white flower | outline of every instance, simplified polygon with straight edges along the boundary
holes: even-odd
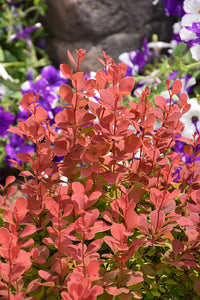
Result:
[[[120,61],[121,61],[130,67],[131,67],[132,71],[132,75],[136,75],[138,72],[138,68],[139,70],[138,66],[133,64],[132,62],[134,58],[136,55],[136,51],[131,51],[133,52],[125,52],[119,55],[119,57],[118,57]]]
[[[161,50],[165,48],[171,48],[171,43],[168,43],[160,41],[155,41],[157,42],[151,42],[147,44],[147,45],[149,49],[153,49],[155,54],[155,55],[159,55]]]
[[[152,3],[152,5],[157,5],[159,1],[160,0],[153,0]]]
[[[187,42],[188,43],[189,43],[193,59],[197,60],[198,62],[200,59],[200,48],[199,39],[200,9],[200,0],[185,0],[184,5],[184,9],[186,13],[182,18],[181,22],[181,26],[183,27],[180,31],[180,36],[182,40]]]
[[[14,80],[7,72],[1,63],[0,64],[0,77],[1,77],[6,80],[14,81]]]
[[[193,139],[193,135],[196,131],[199,136],[200,134],[200,105],[195,98],[187,100],[188,104],[191,104],[190,110],[183,115],[180,120],[181,121],[185,124],[185,127],[182,133],[182,136],[187,137],[191,139]]]

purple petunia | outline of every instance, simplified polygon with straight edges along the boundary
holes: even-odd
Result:
[[[7,155],[4,159],[10,167],[12,167],[12,163],[9,162],[9,159],[12,159],[18,162],[19,163],[21,163],[21,160],[18,159],[16,155],[17,153],[21,153],[21,152],[25,153],[30,152],[35,152],[35,145],[31,145],[25,144],[24,146],[24,140],[20,137],[17,135],[12,133],[12,135],[10,135],[8,140],[9,144],[7,144],[5,148]]]
[[[13,41],[20,38],[24,39],[30,48],[32,45],[32,41],[30,36],[33,31],[41,27],[42,26],[41,23],[37,23],[33,26],[28,27],[17,33],[10,36],[8,40],[11,41]]]
[[[132,76],[138,74],[136,73],[141,73],[141,72],[148,61],[152,55],[148,47],[147,39],[146,38],[143,42],[143,47],[141,52],[137,49],[131,52],[127,53],[128,52],[123,53],[119,56],[119,60],[123,62],[128,65],[126,76]]]
[[[4,112],[3,108],[0,105],[0,136],[2,137],[6,137],[8,134],[7,130],[11,124],[12,125],[14,123],[15,117],[9,112]]]
[[[165,5],[165,11],[166,15],[171,16],[176,16],[182,18],[185,13],[184,11],[183,4],[184,0],[163,0],[163,1]]]
[[[39,103],[49,114],[49,118],[51,119],[51,115],[50,112],[55,108],[58,101],[59,101],[59,97],[58,93],[57,93],[61,84],[65,84],[67,83],[67,79],[63,77],[59,69],[58,71],[54,66],[45,66],[41,71],[41,75],[34,83],[32,80],[25,82],[22,86],[22,87],[21,91],[23,95],[27,93],[32,92],[35,94],[40,93],[40,96]],[[26,114],[25,113],[24,115],[22,111],[20,111],[17,117],[22,119],[26,118]]]

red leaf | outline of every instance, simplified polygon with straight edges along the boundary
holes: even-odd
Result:
[[[61,293],[62,299],[65,300],[72,300],[72,299],[66,291],[65,291]]]
[[[189,240],[190,242],[196,240],[198,238],[199,234],[197,230],[195,229],[186,229],[185,234],[186,234],[188,238],[188,242]]]
[[[48,116],[47,112],[46,111],[43,107],[37,107],[36,110],[34,118],[37,122],[41,122],[46,120]]]
[[[143,273],[138,271],[134,272],[133,273],[131,276],[131,278],[129,281],[128,279],[127,286],[135,284],[140,282],[143,281]]]
[[[126,227],[127,225],[127,230],[128,230],[132,231],[134,227],[135,228],[139,223],[139,218],[137,214],[134,210],[135,206],[135,203],[130,203],[127,209],[127,211],[125,217]]]
[[[4,247],[6,246],[8,247],[9,245],[10,235],[9,231],[5,228],[1,227],[0,230],[0,245],[1,243]]]
[[[169,89],[170,82],[169,78],[167,81],[166,79],[166,88]]]
[[[83,186],[80,182],[73,182],[72,185],[72,189],[74,192],[75,193],[78,195],[79,195],[80,198],[82,198],[85,192],[85,190]]]
[[[28,177],[30,176],[33,177],[35,176],[29,171],[23,171],[21,172],[20,172],[19,176]]]
[[[177,220],[177,223],[181,226],[185,226],[183,227],[188,226],[194,226],[194,225],[189,218],[185,217],[179,217],[181,218]]]
[[[76,50],[76,51],[78,54],[78,62],[80,65],[80,62],[84,60],[86,54],[86,50],[82,49],[77,50],[79,51]]]
[[[176,80],[173,82],[172,89],[172,93],[174,89],[175,91],[176,89],[176,93],[179,93],[180,92],[182,88],[182,84],[181,80]]]
[[[98,273],[99,269],[99,264],[97,260],[94,260],[92,261],[88,264],[87,269],[86,271],[89,276],[91,281],[99,279]]]
[[[6,178],[5,187],[5,188],[10,184],[14,182],[16,178],[14,177],[16,176],[9,176]]]
[[[122,92],[131,92],[133,90],[134,86],[134,78],[132,77],[126,77],[122,79],[119,84],[119,91]]]
[[[153,224],[154,230],[158,230],[162,225],[165,219],[165,216],[163,212],[158,210],[153,211],[150,215],[150,219],[152,226]]]
[[[84,73],[82,72],[78,72],[74,73],[71,77],[72,82],[73,81],[77,81],[80,77],[82,77]]]
[[[68,56],[71,62],[76,66],[78,65],[76,64],[74,59],[72,55],[69,50],[67,50]]]
[[[100,71],[97,71],[96,76],[96,83],[97,89],[104,89],[106,84],[108,81],[108,79],[105,73],[106,72],[101,71],[103,70],[98,70]]]
[[[21,130],[17,127],[12,127],[6,130],[9,132],[14,133],[18,135],[22,138],[23,138],[23,134]]]
[[[165,106],[167,102],[167,101],[163,96],[157,95],[156,97],[155,95],[154,101],[156,105],[164,110],[165,110]]]
[[[111,233],[114,238],[119,241],[123,241],[124,235],[123,233],[125,232],[125,228],[123,224],[119,224],[115,223],[111,226]]]
[[[19,197],[16,202],[15,206],[17,210],[17,214],[18,220],[20,220],[21,221],[25,216],[28,210],[27,211],[27,207],[28,203],[26,198],[24,197]]]
[[[45,279],[43,280],[47,281],[51,280],[52,277],[51,274],[43,270],[39,270],[38,273],[42,279]]]
[[[67,102],[71,104],[72,103],[72,99],[74,94],[73,95],[73,90],[68,85],[64,84],[62,84],[59,89],[59,93],[62,99]]]
[[[97,252],[101,246],[103,242],[103,241],[99,239],[97,240],[96,240],[90,243],[88,247],[87,246],[86,256],[88,256]]]
[[[49,197],[45,199],[45,204],[46,208],[50,211],[51,214],[57,218],[60,211],[59,206],[59,205],[53,198]]]
[[[123,288],[111,287],[106,287],[105,289],[108,294],[113,295],[121,295],[123,293],[127,294],[131,291],[127,288]]]
[[[62,139],[55,140],[54,144],[53,151],[56,155],[61,156],[66,155],[68,152],[67,147],[67,143],[66,139],[64,139],[60,138]]]
[[[88,200],[87,203],[86,208],[88,208],[90,206],[94,205],[97,201],[101,195],[102,193],[98,191],[93,192],[91,195],[90,195]]]
[[[145,127],[150,127],[154,126],[155,122],[155,115],[153,113],[149,113],[149,115],[148,113],[145,121]]]
[[[15,185],[8,187],[6,193],[7,197],[9,197],[15,193],[17,189],[17,186],[13,186]]]
[[[150,108],[149,111],[154,114],[157,119],[159,120],[163,120],[163,114],[162,110],[156,107],[152,108]]]
[[[69,216],[71,213],[73,209],[73,205],[71,204],[70,204],[66,205],[66,207],[64,208],[64,212],[63,217]]]
[[[26,162],[30,161],[28,162],[32,161],[32,159],[30,155],[31,154],[25,153],[16,153],[17,158],[18,158],[22,161]]]
[[[80,91],[84,89],[86,82],[85,78],[83,77],[85,76],[83,76],[79,77],[75,82],[73,79],[72,83],[74,87],[76,90],[76,91]]]
[[[114,108],[114,105],[115,99],[113,95],[110,90],[106,89],[102,89],[101,91],[100,89],[101,101],[101,102],[105,108],[112,109]]]
[[[60,70],[63,75],[67,78],[70,78],[72,76],[73,72],[72,68],[68,65],[66,64],[61,64],[60,66]]]
[[[124,150],[128,153],[135,153],[141,145],[141,141],[140,138],[134,135],[132,135],[125,138],[125,148]]]
[[[28,224],[30,225],[26,225],[23,231],[20,235],[20,238],[23,238],[32,234],[36,232],[37,230],[37,229],[34,225]]]
[[[172,242],[172,248],[175,255],[176,256],[181,252],[183,251],[184,247],[183,243],[180,241],[176,239],[175,238]]]

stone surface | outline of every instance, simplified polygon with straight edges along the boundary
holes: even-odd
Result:
[[[87,50],[87,58],[81,65],[82,71],[95,71],[102,66],[95,57],[102,57],[102,49],[117,62],[118,56],[124,52],[129,52],[135,49],[141,48],[144,38],[147,38],[150,42],[152,34],[156,33],[161,41],[169,41],[171,36],[172,22],[169,18],[165,16],[163,4],[161,0],[156,6],[152,5],[152,0],[61,0],[57,1],[53,0],[46,0],[48,10],[42,22],[49,36],[47,40],[47,50],[53,63],[58,67],[60,63],[69,63],[67,55],[67,48],[73,53],[78,49],[82,48]]]

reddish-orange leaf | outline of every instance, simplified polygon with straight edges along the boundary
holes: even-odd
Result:
[[[179,93],[180,92],[182,88],[182,84],[181,80],[175,80],[172,86],[172,91],[175,90],[176,90],[176,93]]]
[[[99,264],[97,260],[92,260],[94,261],[90,261],[90,263],[88,265],[86,270],[87,274],[88,275],[89,275],[91,281],[98,280],[99,278],[98,272],[99,270]]]
[[[134,135],[132,135],[125,138],[125,148],[124,150],[128,153],[135,153],[141,145],[141,141],[140,138]]]
[[[36,232],[37,230],[37,229],[34,225],[30,224],[26,225],[26,226],[23,231],[20,235],[20,238],[23,238],[28,236]]]
[[[70,79],[73,73],[73,70],[72,69],[69,65],[65,64],[61,64],[60,66],[60,70],[63,75],[64,76],[69,79],[69,77]]]
[[[155,96],[154,100],[156,105],[164,110],[165,108],[165,104],[166,106],[167,100],[162,96],[159,95]]]
[[[84,77],[85,76],[81,76],[79,77],[78,77],[76,81],[74,80],[72,80],[72,83],[74,87],[76,90],[77,91],[82,91],[80,90],[84,89],[86,81]],[[78,73],[74,74],[77,75],[77,74]]]
[[[175,255],[176,256],[181,252],[183,251],[184,247],[183,243],[180,241],[176,239],[175,238],[172,242],[172,248]]]
[[[81,77],[82,77],[84,73],[82,72],[76,72],[78,73],[74,73],[71,77],[71,81],[72,80],[76,81],[77,80]]]
[[[108,79],[105,73],[105,72],[102,71],[102,70],[98,70],[100,71],[97,71],[96,76],[96,83],[97,89],[101,89],[105,88],[105,86],[108,81]]]
[[[76,66],[78,65],[76,64],[74,59],[72,55],[69,50],[67,50],[68,56],[71,62]]]
[[[46,207],[50,212],[53,216],[58,217],[59,211],[60,211],[59,206],[59,205],[53,198],[49,197],[45,199],[45,205]]]
[[[82,49],[77,50],[79,51],[76,50],[76,51],[78,54],[78,61],[79,63],[84,60],[86,54],[86,50]]]
[[[7,196],[8,197],[12,195],[16,192],[17,188],[17,186],[16,186],[12,185],[14,186],[9,186],[6,192]]]
[[[73,182],[72,184],[72,188],[73,192],[80,196],[82,198],[85,192],[85,190],[83,186],[80,182]]]
[[[73,95],[73,91],[70,86],[66,85],[67,84],[62,84],[59,89],[59,93],[62,99],[67,102],[71,104],[72,102]]]
[[[169,78],[167,81],[166,79],[166,88],[169,89],[170,82]]]
[[[10,128],[6,131],[17,134],[18,135],[22,138],[23,138],[23,134],[21,130],[19,128],[15,127],[12,127]]]
[[[48,116],[47,112],[46,111],[43,107],[37,107],[36,110],[35,115],[35,119],[37,122],[41,122],[46,120]]]
[[[6,178],[5,187],[6,187],[10,184],[14,182],[16,178],[14,177],[16,176],[9,176]]]
[[[126,77],[122,79],[119,84],[119,91],[122,92],[131,92],[134,87],[134,78],[132,77]]]

